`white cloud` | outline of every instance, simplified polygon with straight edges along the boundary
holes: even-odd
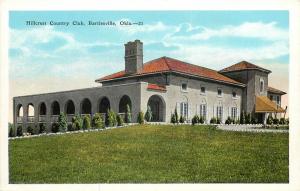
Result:
[[[190,24],[186,24],[180,25],[179,29],[173,33],[167,35],[165,40],[172,42],[188,40],[206,40],[210,39],[214,37],[232,37],[255,38],[265,40],[275,41],[282,40],[288,40],[288,30],[283,29],[278,27],[276,22],[265,23],[261,22],[245,22],[236,26],[230,25],[224,26],[218,29],[210,28],[203,26],[193,26]],[[181,34],[177,34],[179,30],[185,31],[187,32],[194,31],[195,33],[191,35]]]

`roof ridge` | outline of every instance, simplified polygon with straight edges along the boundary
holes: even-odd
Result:
[[[212,71],[220,73],[216,70],[215,70],[205,67],[194,64],[188,62],[173,58],[169,57],[166,57],[166,58],[174,60],[187,64],[197,67],[206,69]]]

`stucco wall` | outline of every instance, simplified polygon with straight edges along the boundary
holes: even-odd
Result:
[[[108,87],[100,87],[60,92],[42,94],[25,96],[15,97],[13,101],[15,110],[14,115],[14,122],[16,125],[17,112],[18,112],[16,108],[20,103],[23,107],[23,128],[26,128],[28,104],[32,103],[34,107],[35,118],[34,119],[34,123],[38,123],[38,116],[39,106],[43,101],[46,105],[47,111],[46,119],[46,123],[48,123],[48,131],[50,127],[50,119],[51,105],[54,101],[58,101],[60,106],[60,112],[64,112],[65,105],[68,100],[73,100],[75,107],[75,114],[80,114],[80,106],[83,99],[88,98],[92,105],[92,114],[98,112],[100,102],[103,97],[107,97],[109,100],[111,109],[118,112],[119,108],[119,103],[122,96],[127,95],[130,97],[132,105],[132,113],[138,113],[141,104],[140,101],[141,83],[130,83],[132,84],[110,86]],[[133,121],[136,121],[136,115],[133,115]]]

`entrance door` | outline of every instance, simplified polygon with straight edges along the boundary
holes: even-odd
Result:
[[[159,121],[159,102],[157,101],[151,100],[149,104],[152,112],[152,121]]]

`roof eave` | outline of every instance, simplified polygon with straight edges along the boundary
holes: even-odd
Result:
[[[231,70],[230,71],[222,70],[221,70],[217,72],[222,73],[237,72],[247,70],[257,70],[268,73],[269,74],[273,72],[271,71],[266,69],[258,68],[245,68],[245,69]]]
[[[169,70],[167,71],[154,72],[152,73],[140,74],[128,76],[120,77],[121,78],[116,78],[105,80],[95,80],[96,82],[101,83],[111,81],[120,80],[124,79],[137,77],[150,75],[162,73],[175,73],[190,76],[207,80],[214,81],[221,83],[233,85],[241,87],[246,87],[246,85],[241,83],[236,83],[228,82],[220,80],[218,80],[201,76],[189,74],[187,73],[175,71],[169,71]]]

